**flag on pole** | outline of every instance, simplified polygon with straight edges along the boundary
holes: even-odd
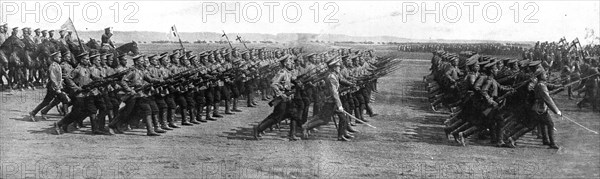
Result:
[[[171,34],[175,37],[179,37],[177,30],[175,25],[174,24],[171,28]]]
[[[71,19],[70,18],[61,26],[61,30],[68,30],[75,31],[75,28],[73,23]]]

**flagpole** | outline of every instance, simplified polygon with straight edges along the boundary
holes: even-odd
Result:
[[[173,25],[173,29],[176,34],[176,35],[178,38],[181,48],[184,52],[183,52],[185,55],[185,49],[183,45],[181,38],[180,40],[180,35],[179,35],[175,25]]]
[[[73,21],[69,18],[68,20],[69,20],[73,27],[74,32],[75,31],[77,39],[79,43],[79,45],[82,51],[85,52],[85,48],[84,48],[78,35],[78,33],[76,29]]]
[[[223,36],[225,36],[227,41],[230,46],[231,49],[233,49],[233,47],[228,38],[228,37],[224,31],[225,30],[221,30],[223,31]]]
[[[236,36],[238,37],[236,39],[242,43],[247,50],[249,50],[244,41],[243,42],[240,36]]]

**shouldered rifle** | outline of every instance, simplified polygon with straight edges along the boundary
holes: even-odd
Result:
[[[297,79],[291,83],[296,84],[289,90],[284,91],[284,95],[289,96],[295,93],[297,88],[302,88],[304,83],[305,84],[310,84],[318,82],[322,80],[327,77],[326,73],[325,72],[321,72],[321,73],[314,75],[308,76],[301,79]],[[281,97],[277,97],[273,99],[268,103],[270,107],[275,106],[285,100]]]
[[[528,84],[532,81],[532,78],[529,79],[514,85],[512,88],[515,90],[527,85]],[[505,100],[508,96],[510,96],[515,93],[513,92],[508,92],[502,95],[503,96],[498,97],[496,101],[501,101]],[[493,109],[501,108],[504,106],[497,106],[495,107],[490,107],[484,110],[483,113],[483,114],[487,116]]]
[[[598,74],[593,74],[579,79],[575,81],[568,83],[564,85],[562,85],[562,87],[555,89],[549,92],[549,94],[553,95],[558,93],[562,91],[565,88],[574,84],[581,82],[581,81],[586,79],[589,78],[599,75],[600,75],[600,74],[596,73]]]
[[[132,71],[133,71],[133,68],[128,68],[128,69],[103,78],[101,80],[97,80],[90,83],[81,87],[82,90],[76,91],[75,94],[79,94],[84,92],[88,92],[96,88],[103,87],[111,84],[116,82],[120,80],[127,74]]]

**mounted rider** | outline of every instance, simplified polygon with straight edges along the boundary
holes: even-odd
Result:
[[[105,31],[105,32],[101,37],[101,50],[104,51],[112,51],[116,48],[115,47],[113,43],[110,38],[111,38],[113,34],[112,31],[112,27],[108,27],[104,29]]]
[[[0,26],[0,45],[4,43],[5,40],[9,37],[8,32],[8,28],[6,23],[5,23],[1,25]]]

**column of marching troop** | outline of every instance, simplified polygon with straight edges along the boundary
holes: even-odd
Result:
[[[265,89],[261,89],[261,81],[269,79],[273,74],[265,70],[271,68],[276,55],[275,51],[256,49],[240,52],[236,49],[219,49],[204,52],[194,55],[190,52],[175,51],[171,54],[145,55],[140,54],[133,57],[133,67],[127,67],[127,58],[124,54],[114,58],[112,53],[102,54],[96,52],[77,54],[74,59],[68,51],[62,54],[58,52],[52,54],[53,60],[48,73],[50,77],[45,98],[29,115],[32,120],[36,120],[35,114],[41,111],[42,119],[47,119],[47,112],[61,102],[64,106],[73,106],[64,118],[56,123],[56,130],[59,134],[69,131],[69,126],[76,128],[84,127],[83,120],[89,117],[93,134],[106,134],[121,133],[134,127],[139,127],[140,122],[146,126],[147,134],[152,136],[180,127],[176,122],[175,114],[179,112],[181,119],[180,125],[189,126],[215,120],[222,117],[220,106],[225,106],[224,114],[228,115],[242,111],[238,109],[238,99],[245,96],[248,107],[255,107],[254,94],[258,91],[269,92]],[[60,107],[66,111],[67,107]],[[264,97],[269,95],[262,93]]]
[[[274,107],[273,112],[253,128],[253,135],[257,140],[264,134],[265,130],[287,119],[290,128],[288,136],[292,141],[301,139],[295,135],[301,130],[303,139],[309,138],[309,133],[317,131],[318,127],[329,123],[333,121],[337,130],[337,141],[350,141],[358,131],[353,127],[360,123],[367,124],[368,120],[364,119],[364,111],[371,117],[377,116],[371,107],[371,95],[376,89],[377,79],[394,70],[398,64],[393,60],[379,58],[373,55],[373,50],[364,51],[348,49],[339,49],[318,53],[285,55],[279,58],[280,68],[272,80],[270,85],[275,93],[275,98],[268,104]],[[312,103],[313,115],[309,117],[309,111]]]
[[[462,59],[458,55],[442,51],[434,51],[432,61],[431,74],[425,77],[428,82],[429,99],[434,110],[439,106],[447,107],[450,111],[450,118],[443,123],[447,126],[443,129],[448,138],[452,135],[456,142],[466,146],[468,136],[478,134],[479,139],[490,137],[492,143],[499,147],[515,147],[517,140],[528,132],[533,131],[542,139],[542,143],[554,149],[558,148],[554,135],[555,127],[550,112],[562,115],[551,96],[560,92],[576,84],[582,84],[589,92],[584,99],[596,104],[600,103],[598,91],[599,78],[597,58],[586,58],[585,62],[589,63],[589,67],[578,79],[565,82],[560,80],[549,82],[548,76],[549,72],[543,60],[517,59],[501,59],[472,53]]]
[[[355,137],[351,134],[358,131],[352,127],[359,123],[365,123],[364,112],[372,117],[376,115],[370,105],[371,93],[375,90],[377,79],[393,71],[399,64],[393,60],[376,58],[371,52],[347,49],[333,50],[321,53],[304,53],[302,48],[276,49],[268,50],[264,48],[241,51],[235,48],[231,49],[223,48],[201,52],[195,55],[190,51],[176,50],[159,54],[147,55],[139,54],[133,57],[133,67],[127,67],[127,57],[123,55],[115,56],[111,53],[101,53],[94,51],[73,55],[68,51],[62,53],[58,52],[51,54],[51,63],[48,71],[49,81],[46,86],[46,95],[41,103],[29,113],[30,119],[35,121],[39,112],[45,121],[49,110],[56,106],[67,114],[54,125],[57,134],[84,127],[83,121],[89,117],[93,134],[113,135],[144,126],[149,136],[156,136],[182,126],[190,126],[223,118],[220,107],[224,106],[223,114],[228,115],[240,112],[238,99],[244,97],[247,107],[256,107],[255,94],[259,94],[264,101],[274,97],[268,104],[274,107],[273,113],[255,127],[253,136],[257,138],[268,128],[275,126],[289,118],[291,140],[298,140],[297,133],[301,127],[304,138],[317,127],[329,123],[335,113],[340,121],[335,123],[338,130],[338,140],[347,141]],[[177,121],[176,113],[180,114],[181,122]],[[311,102],[313,115],[309,117]]]

